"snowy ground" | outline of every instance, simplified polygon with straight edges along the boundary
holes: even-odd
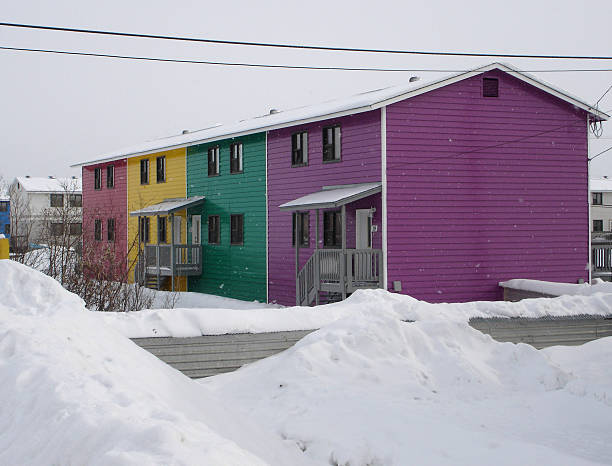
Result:
[[[557,347],[539,351],[527,345],[496,342],[468,326],[467,319],[475,315],[560,315],[564,313],[609,313],[612,308],[612,295],[598,294],[526,301],[521,303],[469,303],[461,305],[434,305],[383,292],[358,293],[346,302],[317,308],[268,309],[255,303],[257,309],[157,310],[118,316],[87,312],[79,298],[69,293],[48,277],[11,261],[0,261],[0,282],[3,292],[0,314],[0,464],[83,464],[288,465],[523,464],[554,465],[612,464],[612,337],[575,347]],[[280,327],[321,328],[285,352],[223,375],[194,382],[130,342],[125,333],[158,331],[184,335],[204,329],[266,329]]]

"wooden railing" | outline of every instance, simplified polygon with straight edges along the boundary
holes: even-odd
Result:
[[[592,263],[592,278],[603,277],[612,277],[612,243],[599,243],[593,242],[592,245],[591,255]]]
[[[360,250],[352,249],[345,250],[335,249],[317,249],[298,273],[296,279],[296,305],[310,305],[316,297],[320,291],[335,293],[341,293],[344,297],[347,293],[351,293],[358,289],[369,288],[382,288],[382,251],[374,249],[364,249]]]
[[[145,274],[157,274],[159,269],[159,274],[164,276],[175,275],[199,275],[202,271],[202,249],[201,245],[180,244],[174,245],[145,245],[143,253]]]

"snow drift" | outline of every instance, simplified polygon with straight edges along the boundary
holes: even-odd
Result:
[[[85,309],[80,298],[64,290],[57,282],[42,274],[12,261],[0,261],[3,298],[0,307],[0,395],[2,402],[0,417],[0,464],[220,464],[299,464],[302,459],[297,448],[286,445],[272,436],[263,434],[248,421],[221,407],[222,403],[197,384],[138,347],[119,333],[104,325]]]

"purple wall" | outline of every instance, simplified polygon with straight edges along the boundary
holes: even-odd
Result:
[[[499,78],[499,98],[482,98],[482,74],[389,106],[387,112],[388,243],[388,284],[391,289],[393,280],[402,280],[403,293],[432,302],[452,302],[501,299],[498,281],[515,278],[526,278],[575,283],[580,278],[587,279],[588,245],[588,202],[586,114],[559,100],[502,72],[490,72],[485,75]],[[535,137],[464,155],[459,153],[527,137]]]
[[[292,213],[278,210],[281,204],[318,190],[324,186],[381,181],[380,165],[381,150],[380,131],[380,109],[347,117],[268,132],[268,239],[269,247],[268,282],[269,300],[288,305],[295,305],[295,251],[291,244],[292,234]],[[341,125],[342,149],[342,162],[322,163],[322,127],[337,123]],[[376,207],[373,223],[381,226],[380,194],[362,200],[347,208],[347,247],[354,247],[355,240],[354,223],[354,209]],[[291,135],[296,132],[308,130],[308,167],[291,167]],[[315,241],[316,213],[310,212],[310,249],[300,249],[300,257],[302,264],[311,256]],[[380,233],[374,233],[373,248],[381,248]],[[320,219],[320,248],[323,240],[323,216],[321,212]]]

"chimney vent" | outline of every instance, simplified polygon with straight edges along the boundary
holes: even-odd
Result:
[[[182,134],[188,134],[189,132],[189,130],[188,129],[184,129],[183,131],[182,129]]]
[[[270,109],[269,113],[270,115],[275,114],[277,114],[279,111],[277,109],[273,108],[271,109]]]

